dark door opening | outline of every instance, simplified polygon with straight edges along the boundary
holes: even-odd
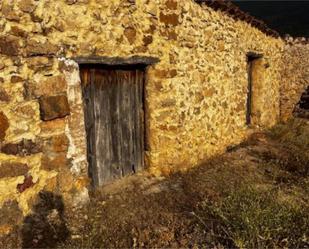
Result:
[[[251,124],[252,106],[252,61],[254,60],[253,58],[248,56],[248,82],[247,99],[246,122],[247,125],[249,125]]]
[[[117,66],[87,65],[81,65],[81,77],[83,92],[86,134],[87,132],[87,148],[89,167],[89,174],[93,182],[93,186],[100,186],[127,175],[134,173],[144,167],[144,91],[145,71],[143,67],[135,66],[118,67]]]
[[[309,112],[309,85],[303,94],[302,94],[299,104],[299,108],[304,110],[308,110]]]
[[[299,102],[295,107],[293,112],[294,116],[302,118],[306,118],[309,119],[309,85],[302,94]]]
[[[253,54],[254,53],[249,53],[247,56],[247,60],[248,78],[248,87],[247,94],[246,113],[246,123],[247,125],[251,125],[252,124],[253,110],[253,100],[254,102],[253,96],[253,92],[254,84],[258,83],[256,81],[255,83],[254,74],[258,70],[257,67],[257,60],[261,58],[261,55]]]

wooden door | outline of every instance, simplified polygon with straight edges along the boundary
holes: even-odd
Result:
[[[262,125],[261,120],[261,116],[264,111],[265,97],[264,77],[265,75],[265,63],[262,59],[262,55],[254,54],[250,53],[247,58],[248,68],[248,82],[247,103],[247,107],[246,124],[250,126],[251,125],[255,126],[256,125]]]
[[[95,186],[101,186],[113,180],[135,172],[143,167],[144,149],[144,123],[143,100],[144,78],[144,70],[136,68],[109,68],[91,65],[93,66],[81,66],[81,75],[83,91],[86,131],[87,133],[89,172]]]

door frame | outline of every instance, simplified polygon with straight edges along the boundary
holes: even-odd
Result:
[[[143,65],[147,67],[148,66],[156,64],[160,62],[159,58],[147,56],[140,56],[122,57],[118,57],[98,56],[90,56],[88,57],[72,57],[71,59],[78,63],[79,65],[86,64],[100,64],[110,66],[119,66],[124,65],[122,66],[129,65]]]
[[[126,58],[118,57],[108,57],[93,56],[89,57],[76,57],[71,59],[78,63],[79,67],[87,65],[91,66],[92,65],[96,65],[108,68],[138,68],[144,70],[143,94],[142,99],[143,97],[142,105],[143,103],[143,123],[142,121],[143,129],[143,134],[142,143],[143,147],[142,154],[142,170],[147,168],[146,153],[148,149],[149,140],[148,131],[149,133],[148,111],[147,100],[146,87],[148,76],[148,67],[159,62],[160,60],[154,57],[138,56],[134,56]],[[92,181],[92,187],[95,187],[91,175],[91,165],[89,165],[88,156],[88,139],[87,137],[88,135],[86,131],[87,151],[88,175]],[[82,96],[82,101],[84,106],[84,96]],[[79,69],[79,75],[82,73]],[[84,119],[84,125],[86,122]]]

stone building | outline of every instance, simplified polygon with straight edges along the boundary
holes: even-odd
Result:
[[[275,125],[281,119],[290,117],[294,106],[308,83],[308,60],[299,58],[294,49],[308,58],[308,45],[295,45],[284,40],[264,24],[226,2],[177,0],[1,0],[0,6],[0,208],[18,207],[24,215],[28,214],[37,194],[41,191],[50,191],[61,194],[65,201],[77,205],[87,200],[90,183],[101,185],[121,176],[145,169],[154,174],[165,174],[199,164],[211,156],[224,152],[227,146],[241,142],[254,130]],[[9,227],[0,220],[0,232],[9,232]],[[297,75],[290,72],[297,70]]]
[[[309,101],[308,97],[306,93],[306,86],[307,88],[307,93],[309,93],[309,40],[308,38],[287,38],[285,48],[282,59],[283,63],[282,78],[280,91],[281,95],[280,99],[281,113],[281,119],[285,121],[289,119],[296,110],[299,113],[301,117],[309,117]],[[303,106],[299,106],[300,100]]]

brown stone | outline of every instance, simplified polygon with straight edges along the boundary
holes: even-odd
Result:
[[[5,4],[5,2],[2,6],[2,10],[1,10],[3,15],[7,20],[14,21],[18,22],[20,19],[20,14],[17,12],[13,10],[13,5],[11,4]]]
[[[172,79],[173,78],[177,76],[177,70],[175,69],[173,69],[169,71],[169,75]]]
[[[2,0],[2,7],[0,4],[2,14],[5,16],[6,16],[11,12],[13,11],[13,5],[11,2],[10,5],[7,1],[7,3],[4,3]]]
[[[0,63],[0,70],[4,69],[5,68],[5,64],[1,62]]]
[[[11,56],[15,56],[19,54],[20,46],[18,37],[12,36],[4,36],[0,37],[0,52],[3,54]]]
[[[66,91],[67,84],[66,83],[65,77],[61,75],[57,75],[59,76],[55,76],[49,77],[44,81],[40,83],[35,84],[34,89],[33,95],[36,97],[39,97],[43,95],[55,95],[65,93]]]
[[[168,78],[168,70],[156,70],[155,73],[155,77],[160,78]]]
[[[160,16],[160,22],[164,23],[166,25],[176,26],[180,24],[179,17],[177,14],[163,14],[161,11]]]
[[[135,29],[131,27],[129,27],[125,29],[124,34],[128,40],[130,44],[133,44],[136,38],[136,34],[137,34]]]
[[[56,136],[51,139],[53,151],[56,152],[66,152],[68,151],[69,141],[68,137],[64,134],[58,136]]]
[[[41,145],[33,142],[34,141],[30,140],[23,139],[21,142],[13,144],[6,144],[0,148],[0,152],[6,154],[10,155],[27,156],[29,155],[38,153],[42,151]]]
[[[224,51],[225,49],[225,45],[223,41],[220,41],[218,44],[218,50],[220,51]]]
[[[171,40],[177,40],[178,36],[178,35],[174,30],[170,30],[169,32],[168,30],[168,39]]]
[[[28,33],[24,30],[20,28],[17,26],[12,26],[10,32],[12,35],[20,37],[27,37],[28,35]]]
[[[245,106],[245,102],[243,101],[238,104],[237,105],[235,111],[238,112],[242,111],[246,109]]]
[[[46,96],[40,97],[39,101],[40,105],[41,119],[45,121],[54,120],[52,119],[62,118],[70,114],[70,110],[68,100],[66,95],[60,95],[56,96]]]
[[[11,83],[15,83],[22,82],[24,79],[21,77],[17,75],[13,75],[11,78]]]
[[[23,11],[23,12],[30,13],[34,11],[36,7],[36,5],[34,1],[32,0],[23,0],[19,2],[18,5],[19,9]]]
[[[165,29],[160,31],[161,35],[165,37],[169,40],[177,40],[178,36],[176,32],[174,31],[176,30]]]
[[[8,14],[6,17],[7,20],[12,21],[19,22],[20,20],[20,14],[13,11],[9,13]]]
[[[155,30],[156,30],[156,26],[152,24],[151,24],[149,28],[146,32],[146,33],[153,34],[154,34]]]
[[[30,175],[31,176],[26,176],[24,182],[25,183],[19,184],[17,186],[17,190],[21,193],[28,189],[29,188],[33,186],[34,186],[34,184],[32,176]]]
[[[172,0],[167,0],[166,5],[167,8],[171,10],[177,10],[178,5],[177,2],[178,1]]]
[[[41,131],[41,135],[46,136],[47,134],[51,134],[56,133],[56,134],[65,132],[65,127],[66,123],[64,119],[57,119],[53,120],[45,122],[41,122],[40,127]]]
[[[150,45],[153,41],[153,37],[151,36],[146,36],[143,38],[144,46],[146,46]]]
[[[12,177],[16,177],[25,175],[28,173],[29,169],[28,165],[27,164],[19,163],[15,163],[12,162],[8,163],[0,163],[0,178]]]
[[[6,131],[9,127],[9,123],[7,118],[3,112],[0,112],[0,142],[1,142],[5,139]]]
[[[58,46],[54,45],[49,42],[41,43],[33,40],[29,40],[27,41],[26,52],[28,56],[50,55],[56,55],[59,50]]]
[[[49,154],[45,153],[42,159],[41,165],[41,169],[49,171],[54,170],[56,170],[62,168],[68,168],[70,163],[70,161],[67,157],[67,153],[51,153]]]
[[[9,102],[10,101],[10,97],[7,92],[3,89],[0,88],[0,102]]]
[[[69,144],[69,141],[66,135],[65,134],[61,134],[61,135],[54,136],[50,138],[44,142],[44,152],[49,152],[56,153],[63,152],[67,152]]]
[[[194,42],[192,42],[188,41],[190,42],[185,42],[182,44],[186,47],[190,48],[194,48],[196,46]]]

